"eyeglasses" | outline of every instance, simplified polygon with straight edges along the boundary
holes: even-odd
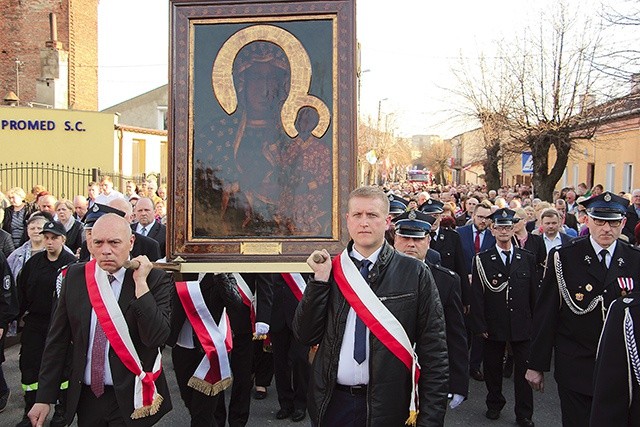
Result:
[[[494,229],[495,229],[499,231],[509,231],[513,229],[513,225],[494,225]]]
[[[489,219],[489,217],[481,215],[475,215],[475,218],[480,219],[478,220],[484,221]]]
[[[592,218],[591,218],[594,223],[598,226],[604,226],[605,224],[609,224],[611,228],[615,228],[620,226],[622,222],[622,220],[608,220],[610,221],[600,219]]]

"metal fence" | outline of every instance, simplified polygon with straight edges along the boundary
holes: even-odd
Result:
[[[59,198],[71,198],[79,194],[84,195],[86,192],[87,184],[92,180],[96,180],[100,172],[97,168],[79,168],[55,164],[32,162],[11,162],[13,163],[0,164],[0,188],[4,192],[13,187],[22,187],[28,194],[35,185],[41,185],[45,187],[48,192]]]
[[[13,187],[22,187],[28,194],[35,185],[43,185],[54,197],[71,199],[76,195],[86,195],[88,183],[92,181],[99,182],[101,176],[110,176],[116,189],[123,192],[126,181],[131,180],[137,183],[141,183],[152,176],[156,179],[159,185],[167,182],[165,177],[161,177],[157,174],[139,174],[131,176],[127,176],[117,172],[103,172],[97,168],[80,168],[62,165],[36,162],[14,162],[10,163],[0,164],[0,190],[4,192]]]

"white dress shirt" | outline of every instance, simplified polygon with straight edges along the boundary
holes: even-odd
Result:
[[[546,253],[548,254],[552,248],[553,248],[562,244],[562,240],[560,234],[561,233],[557,233],[554,239],[549,239],[545,233],[543,233],[543,238],[546,248]]]
[[[369,342],[370,330],[366,327],[366,339],[365,343],[366,353],[366,359],[359,365],[354,358],[354,345],[356,320],[357,316],[353,308],[350,308],[347,316],[345,329],[339,356],[337,378],[337,383],[343,385],[352,386],[369,384]],[[372,263],[370,269],[375,264],[382,248],[382,246],[367,258]],[[350,256],[360,261],[366,258],[352,248]]]
[[[612,244],[607,248],[608,255],[605,261],[607,268],[609,268],[611,263],[614,252],[617,244],[617,240],[614,240]],[[590,237],[590,241],[595,252],[598,257],[599,262],[602,262],[601,258],[600,253],[604,248],[597,243],[591,235]]]
[[[136,233],[146,236],[147,236],[153,226],[155,221],[145,226],[138,222],[136,229]],[[143,228],[146,229],[146,232],[142,232]]]
[[[91,312],[90,331],[88,343],[87,358],[84,374],[84,383],[87,385],[91,385],[91,369],[92,351],[97,321],[97,317],[94,309],[92,308]],[[121,292],[126,270],[122,268],[112,276],[116,278],[111,284],[111,288],[114,294],[116,300],[118,300]],[[105,350],[105,373],[104,384],[112,386],[113,385],[113,381],[110,369],[109,354],[110,345],[107,339]]]

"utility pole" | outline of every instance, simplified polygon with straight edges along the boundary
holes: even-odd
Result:
[[[24,62],[19,60],[17,57],[15,60],[16,67],[15,65],[16,79],[16,94],[19,99],[20,95],[20,88],[19,79],[20,81],[19,75],[24,65]]]

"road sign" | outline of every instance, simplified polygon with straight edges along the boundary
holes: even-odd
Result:
[[[522,155],[522,173],[533,173],[533,160],[532,153],[530,152],[523,152]]]

